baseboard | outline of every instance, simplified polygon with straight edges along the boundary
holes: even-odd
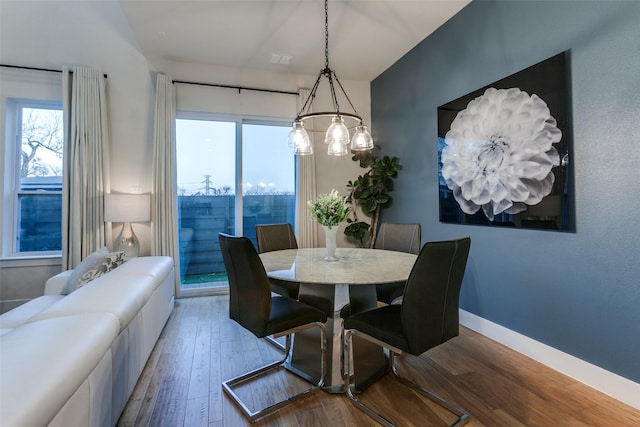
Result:
[[[640,409],[640,384],[634,382],[563,352],[466,311],[460,309],[460,324],[506,346],[568,376],[637,409]]]
[[[180,294],[178,298],[184,298],[197,297],[217,295],[228,295],[229,291],[228,286],[216,286],[212,287],[208,287],[187,289],[181,289]]]

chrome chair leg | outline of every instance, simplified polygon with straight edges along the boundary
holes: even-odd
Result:
[[[272,336],[266,336],[264,339],[265,341],[277,349],[285,353],[286,355],[286,347],[283,345]]]
[[[386,427],[395,427],[395,424],[390,420],[365,404],[354,395],[355,385],[355,375],[352,371],[351,365],[353,348],[353,335],[356,334],[363,338],[383,346],[382,342],[365,334],[360,333],[356,330],[344,330],[345,348],[345,371],[343,375],[346,381],[346,392],[352,403],[382,425]],[[387,345],[383,345],[390,350],[390,358],[391,370],[394,376],[403,384],[414,389],[436,403],[447,409],[458,417],[451,427],[465,425],[469,420],[469,414],[458,407],[454,405],[432,392],[416,384],[399,374],[395,363],[396,355],[402,353],[400,350],[392,348]]]
[[[449,410],[451,412],[458,416],[458,419],[450,427],[465,425],[469,420],[469,414],[465,411],[434,393],[413,382],[405,377],[401,376],[398,372],[395,362],[397,355],[393,350],[390,354],[391,366],[391,370],[394,376],[402,383],[418,391],[434,402]]]
[[[324,379],[326,375],[326,332],[324,323],[317,322],[286,331],[273,337],[286,336],[284,358],[278,361],[269,364],[223,382],[222,385],[224,391],[242,411],[251,423],[269,415],[320,389],[324,386]],[[291,351],[291,334],[314,326],[319,327],[321,331],[321,372],[319,382],[313,386],[283,400],[256,411],[251,410],[232,389],[237,385],[249,382],[251,380],[283,367],[286,361],[289,359]]]
[[[345,372],[342,374],[346,381],[345,387],[346,389],[346,393],[354,405],[374,419],[383,426],[390,427],[396,427],[393,423],[382,415],[366,405],[360,400],[356,398],[354,394],[355,386],[355,374],[352,370],[351,361],[352,363],[353,347],[353,335],[357,332],[354,330],[343,330],[345,346],[344,358]]]

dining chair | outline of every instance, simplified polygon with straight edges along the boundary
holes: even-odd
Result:
[[[285,336],[285,351],[283,359],[225,381],[221,384],[224,390],[252,423],[259,419],[269,415],[323,387],[325,374],[325,355],[326,341],[325,324],[328,316],[322,311],[288,297],[272,295],[265,269],[252,242],[247,237],[236,237],[220,232],[218,236],[229,283],[229,317],[260,339],[271,335],[278,337]],[[304,390],[261,409],[251,410],[234,390],[235,386],[240,386],[283,367],[287,359],[291,357],[291,335],[296,332],[318,326],[320,330],[321,351],[320,362],[320,379],[318,383]],[[268,387],[264,387],[265,393],[268,393]]]
[[[406,353],[417,356],[459,335],[459,319],[458,310],[460,289],[466,266],[471,241],[469,236],[461,239],[426,243],[421,250],[406,283],[403,294],[403,303],[388,305],[353,315],[344,319],[345,369],[344,374],[348,396],[357,407],[385,426],[394,426],[391,421],[354,396],[355,382],[355,375],[352,367],[353,337],[357,336],[390,350],[391,373],[403,384],[413,388],[433,401],[454,413],[458,417],[452,426],[464,425],[469,419],[468,413],[430,391],[416,384],[398,373],[397,356]]]
[[[290,223],[280,223],[278,224],[264,224],[256,225],[256,233],[258,245],[258,249],[260,253],[288,249],[297,249],[298,247],[296,238]]]
[[[396,223],[382,222],[379,228],[374,245],[374,249],[380,249],[397,251],[418,254],[420,250],[421,238],[421,225],[416,223]],[[405,282],[397,282],[399,283],[378,284],[376,287],[377,300],[389,304],[402,295]]]
[[[298,248],[297,241],[294,233],[291,224],[287,223],[280,224],[256,225],[256,234],[259,254],[273,251]],[[271,287],[272,291],[281,295],[297,299],[299,292],[299,283],[285,281],[274,279],[270,279]]]

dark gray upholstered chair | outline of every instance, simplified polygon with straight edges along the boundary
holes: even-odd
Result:
[[[432,348],[437,346],[458,335],[459,331],[458,307],[460,290],[470,247],[470,237],[455,240],[425,243],[413,267],[403,292],[403,303],[385,306],[348,317],[344,321],[344,333],[347,387],[347,393],[353,403],[383,425],[394,426],[392,422],[355,397],[353,393],[355,386],[351,363],[352,341],[354,336],[376,343],[390,350],[391,371],[402,383],[415,389],[454,413],[458,418],[452,425],[462,425],[468,421],[468,413],[422,387],[399,375],[396,366],[396,356],[405,353],[419,355]]]
[[[268,415],[322,387],[324,383],[326,338],[325,330],[326,314],[313,307],[284,296],[272,296],[269,281],[262,263],[252,242],[247,237],[236,237],[221,233],[218,236],[225,266],[229,281],[229,317],[260,339],[272,335],[276,337],[286,336],[285,354],[283,359],[229,380],[222,382],[223,389],[238,406],[249,420],[253,422]],[[282,367],[290,356],[291,344],[291,334],[312,327],[319,327],[321,331],[321,356],[320,360],[321,372],[319,383],[286,399],[259,410],[251,410],[234,391],[233,387],[243,384]]]
[[[297,249],[298,247],[296,238],[290,223],[281,223],[283,224],[256,225],[256,233],[259,253],[271,252],[272,251],[290,249]],[[274,279],[270,279],[272,291],[281,295],[297,299],[299,291],[299,283],[285,281]]]
[[[287,223],[278,224],[258,225],[256,227],[256,233],[258,245],[258,249],[260,253],[288,249],[297,249],[298,247],[296,238],[291,225]]]
[[[421,237],[421,225],[410,223],[393,223],[383,222],[380,226],[373,249],[382,249],[417,254],[420,252]],[[402,295],[405,282],[392,283],[376,285],[377,300],[389,304]]]

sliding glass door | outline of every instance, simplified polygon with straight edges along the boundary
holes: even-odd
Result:
[[[183,290],[228,286],[218,243],[218,232],[247,236],[255,242],[255,225],[288,222],[294,225],[295,199],[295,166],[294,157],[286,142],[290,124],[280,121],[246,118],[222,118],[210,115],[180,113],[176,125],[177,167],[180,255],[180,273]]]
[[[290,125],[280,126],[244,123],[242,127],[242,180],[243,184],[242,193],[242,235],[249,237],[257,247],[255,226],[260,224],[291,223],[294,227],[295,197],[295,163],[292,151],[287,145],[287,139]]]

